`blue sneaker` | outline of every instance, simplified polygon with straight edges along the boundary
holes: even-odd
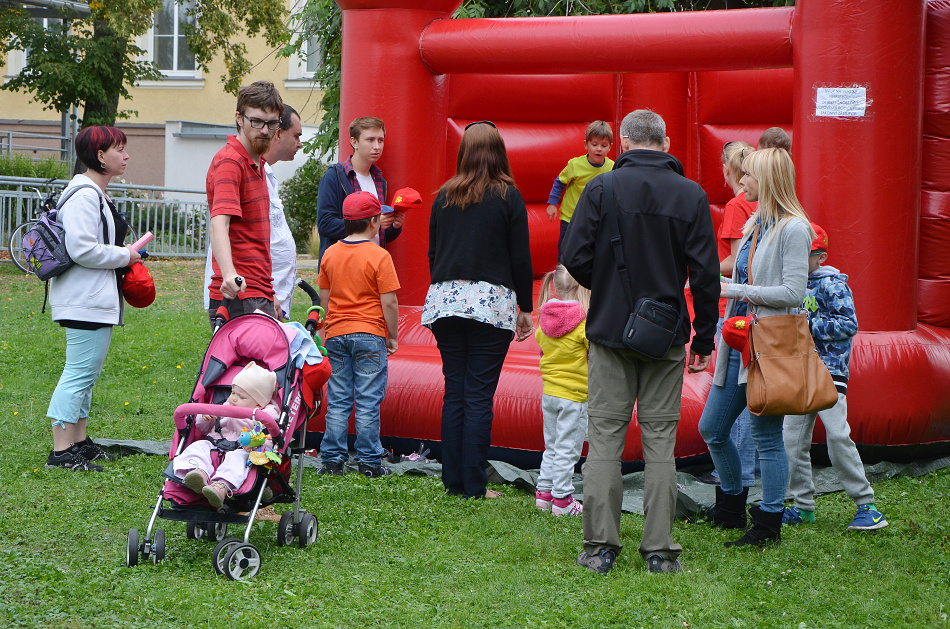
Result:
[[[782,523],[785,525],[795,525],[804,523],[799,510],[797,507],[791,506],[793,507],[786,507],[783,512]]]
[[[883,515],[877,511],[872,509],[867,505],[860,505],[852,522],[847,526],[847,530],[876,530],[887,526],[888,524]]]

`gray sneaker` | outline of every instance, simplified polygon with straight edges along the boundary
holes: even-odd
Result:
[[[330,475],[343,476],[345,473],[344,463],[340,462],[328,461],[323,463],[322,467],[318,470],[318,474],[323,475]]]
[[[683,568],[682,564],[677,559],[667,559],[657,554],[652,554],[647,559],[647,564],[648,570],[652,573],[668,573],[681,572]]]
[[[578,556],[577,565],[585,567],[593,572],[600,574],[606,574],[613,568],[617,555],[615,551],[607,549],[591,557],[585,550]]]

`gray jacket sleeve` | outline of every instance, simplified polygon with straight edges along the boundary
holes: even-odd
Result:
[[[811,244],[807,223],[800,219],[792,218],[781,222],[776,233],[763,235],[755,251],[752,268],[752,285],[730,284],[727,289],[727,297],[741,300],[766,309],[787,309],[800,307],[805,294],[808,272],[808,260]],[[763,312],[759,314],[777,314],[767,312]]]

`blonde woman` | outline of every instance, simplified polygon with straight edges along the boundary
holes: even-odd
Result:
[[[731,280],[721,282],[721,295],[727,298],[725,318],[743,314],[744,310],[759,317],[791,313],[801,305],[806,287],[810,246],[815,235],[794,191],[794,167],[788,152],[777,149],[765,149],[749,154],[742,163],[745,174],[739,179],[748,201],[758,201],[758,208],[744,227]],[[710,514],[710,521],[723,528],[745,528],[747,488],[742,487],[740,457],[735,444],[730,438],[730,430],[746,403],[747,367],[741,364],[739,353],[723,345],[719,350],[713,383],[698,427],[707,444],[721,481],[716,503]],[[726,546],[759,546],[780,542],[784,500],[788,479],[788,463],[782,436],[783,416],[765,416],[751,415],[752,434],[760,460],[763,495],[762,502],[748,511],[753,524],[738,541],[727,542]],[[751,268],[748,264],[753,235],[758,238]],[[753,283],[749,284],[750,270]]]

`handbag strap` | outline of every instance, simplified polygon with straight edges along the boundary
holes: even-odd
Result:
[[[611,236],[610,240],[623,290],[631,312],[635,309],[635,305],[629,283],[628,269],[623,254],[621,232],[619,220],[619,213],[616,209],[616,202],[612,185],[612,173],[606,173],[601,176],[603,181],[603,205],[602,209],[604,216],[613,215],[613,221],[607,221],[615,235]]]
[[[758,240],[759,232],[759,223],[756,221],[751,238],[750,250],[748,258],[747,279],[750,286],[753,284],[752,275],[752,262]]]

